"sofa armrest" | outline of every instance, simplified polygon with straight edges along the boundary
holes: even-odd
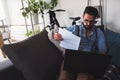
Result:
[[[20,71],[16,69],[11,61],[7,58],[6,59],[0,62],[0,80],[25,80],[25,79]]]
[[[0,73],[8,68],[12,67],[13,65],[11,61],[7,58],[5,59],[0,62]]]

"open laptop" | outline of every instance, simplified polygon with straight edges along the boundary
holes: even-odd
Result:
[[[111,57],[112,58],[110,55],[98,54],[86,52],[71,50],[67,49],[65,53],[64,64],[64,70],[66,70],[70,72],[77,73],[81,72],[82,73],[88,73],[93,75],[97,78],[103,77],[104,74],[107,68],[111,61]]]

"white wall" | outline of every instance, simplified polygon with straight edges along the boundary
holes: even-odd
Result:
[[[112,30],[116,32],[119,32],[120,34],[120,7],[119,9],[120,4],[120,0],[107,0],[107,27]]]
[[[82,17],[83,11],[85,7],[86,5],[87,7],[87,1],[89,0],[58,0],[59,3],[57,7],[55,8],[58,9],[64,9],[67,11],[65,12],[56,12],[57,18],[59,21],[62,27],[63,26],[67,26],[71,25],[71,19],[70,21],[69,17],[74,17],[78,16]],[[120,32],[120,19],[119,21],[120,14],[119,16],[120,10],[119,6],[120,4],[120,0],[102,0],[103,4],[104,2],[103,7],[104,10],[103,11],[104,15],[103,13],[103,18],[105,26],[106,28],[106,26],[111,29],[112,29],[117,32]],[[21,0],[1,0],[4,1],[4,5],[6,9],[5,10],[6,13],[8,13],[7,16],[9,18],[10,24],[14,25],[18,25],[26,23],[24,21],[24,19],[21,14],[20,8],[22,7]],[[99,5],[99,0],[91,0],[91,4],[89,4],[94,6],[96,5]],[[47,23],[48,25],[49,21],[48,18],[47,20],[48,20]]]
[[[59,0],[59,5],[61,9],[65,9],[67,11],[65,12],[57,13],[58,15],[58,17],[57,17],[59,21],[61,24],[61,26],[67,26],[71,25],[71,21],[72,22],[69,18],[70,17],[78,17],[78,16],[82,17],[82,14],[84,9],[87,4],[87,0]]]
[[[108,28],[116,32],[119,32],[120,34],[120,22],[119,18],[120,20],[120,14],[119,16],[120,10],[119,6],[120,4],[120,0],[100,0],[102,1],[103,9],[103,22],[105,26],[105,28]],[[60,21],[63,26],[70,25],[71,21],[70,23],[69,17],[74,16],[81,16],[82,18],[82,13],[84,9],[87,4],[87,0],[66,0],[62,1],[64,0],[59,0],[60,4],[59,4],[61,8],[66,10],[66,12],[64,13],[57,14],[59,15],[58,17]],[[89,0],[91,1],[90,5],[94,6],[99,5],[99,0]]]
[[[58,0],[58,4],[59,3],[57,7],[55,8],[58,9],[64,9],[67,11],[65,12],[56,12],[57,17],[61,25],[62,26],[66,26],[71,25],[71,19],[70,21],[69,17],[78,17],[78,16],[82,17],[83,11],[85,7],[86,5],[87,7],[87,1],[89,0]],[[8,2],[6,2],[8,14],[9,16],[8,15],[9,19],[9,22],[13,25],[18,25],[26,23],[24,21],[24,19],[21,14],[20,8],[22,7],[21,0],[5,0]],[[91,5],[99,5],[98,1],[100,0],[95,0],[93,1],[95,2],[91,2]],[[50,21],[47,21],[47,25],[49,22]],[[94,0],[92,0],[90,0],[92,1]]]
[[[20,25],[24,23],[24,19],[21,14],[20,8],[22,8],[21,0],[5,0],[7,1],[6,4],[8,6],[7,9],[8,9],[9,21],[11,25]]]
[[[58,13],[58,16],[57,17],[62,26],[67,26],[71,25],[71,21],[72,22],[69,18],[70,17],[79,17],[77,16],[81,17],[81,21],[82,19],[83,12],[85,8],[88,4],[88,0],[66,0],[62,1],[64,0],[59,0],[59,7],[66,10],[66,12],[64,12]],[[90,1],[89,5],[93,6],[97,6],[100,5],[99,0],[90,0]]]
[[[0,20],[7,18],[5,17],[7,16],[3,13],[5,12],[3,8],[3,0],[0,0]]]

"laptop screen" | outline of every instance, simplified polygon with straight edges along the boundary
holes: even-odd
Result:
[[[64,63],[64,67],[63,69],[68,71],[71,72],[80,73],[78,72],[83,73],[88,73],[94,75],[96,77],[102,77],[104,75],[105,71],[110,63],[111,61],[111,57],[110,55],[98,54],[86,52],[71,50],[67,49],[65,53]]]

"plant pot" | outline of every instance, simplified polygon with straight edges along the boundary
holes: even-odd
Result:
[[[34,25],[39,24],[39,18],[38,14],[33,14],[32,17],[33,23]]]

